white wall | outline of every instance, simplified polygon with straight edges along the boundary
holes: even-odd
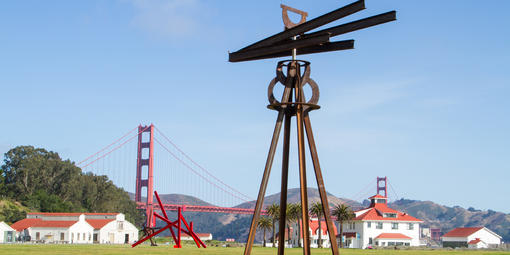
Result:
[[[92,239],[94,230],[93,227],[84,220],[84,217],[80,216],[80,220],[69,228],[69,235],[71,236],[72,240],[70,238],[70,242],[75,243],[93,243]],[[85,238],[83,237],[85,234]]]
[[[129,243],[133,243],[138,240],[138,229],[134,225],[129,222],[124,220],[124,217],[117,217],[122,220],[117,220],[110,222],[98,231],[96,229],[95,233],[98,233],[98,243],[119,244],[125,244],[125,235],[128,234],[129,236]]]
[[[482,229],[476,232],[469,236],[468,237],[468,242],[477,238],[478,238],[490,246],[491,245],[498,245],[498,247],[501,243],[501,239],[497,236],[492,233],[485,228]]]
[[[360,234],[360,244],[358,245],[354,244],[353,248],[366,248],[369,244],[369,238],[372,238],[372,245],[375,245],[375,237],[383,233],[400,233],[413,238],[409,241],[411,246],[420,246],[419,240],[420,230],[418,222],[404,222],[398,221],[398,229],[392,229],[392,221],[362,221],[355,221],[355,228],[352,230],[347,222],[343,224],[343,232],[355,232]],[[376,229],[378,222],[384,223],[382,229]],[[411,223],[415,226],[413,230],[409,230],[408,227],[409,223]],[[371,226],[372,227],[368,228],[368,222],[371,222]]]

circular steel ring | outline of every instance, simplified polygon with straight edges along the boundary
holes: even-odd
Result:
[[[275,86],[277,82],[277,77],[276,77],[272,79],[268,87],[268,100],[270,104],[280,104],[280,103],[274,96],[274,95],[273,91]]]

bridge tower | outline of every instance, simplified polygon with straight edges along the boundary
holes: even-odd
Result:
[[[381,192],[384,191],[384,197],[387,197],[387,177],[377,177],[377,192],[376,194],[382,195]]]
[[[154,125],[152,124],[149,126],[145,126],[139,125],[138,130],[138,139],[137,160],[136,179],[135,202],[142,202],[142,188],[146,187],[146,197],[147,198],[146,205],[146,214],[147,218],[146,227],[152,228],[155,227],[155,219],[153,216],[153,172],[154,132]],[[149,134],[148,140],[144,140],[144,132]]]

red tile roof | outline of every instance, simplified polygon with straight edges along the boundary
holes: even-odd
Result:
[[[318,220],[310,220],[309,225],[309,226],[312,230],[313,236],[316,233],[319,227]],[[327,226],[325,221],[321,221],[321,227],[322,231],[321,235],[323,236],[327,235]],[[333,223],[333,228],[335,236],[337,234],[337,230],[335,225]]]
[[[37,222],[33,225],[30,227],[47,228],[68,228],[78,222],[79,221],[50,221],[42,220]]]
[[[86,222],[90,224],[94,229],[100,229],[104,227],[107,224],[115,220],[113,219],[86,219]]]
[[[472,234],[484,228],[482,227],[466,227],[462,228],[456,228],[447,233],[442,236],[444,237],[467,237]]]
[[[376,237],[374,238],[377,239],[412,239],[412,238],[403,234],[399,233],[382,233]]]
[[[23,219],[21,220],[16,222],[11,225],[11,229],[12,228],[19,232],[23,230],[33,226],[36,223],[43,220],[39,219]]]
[[[375,195],[371,197],[368,198],[368,199],[381,198],[387,199],[388,198],[379,194],[378,194],[376,195]]]
[[[357,221],[361,220],[366,221],[372,220],[377,221],[403,221],[422,222],[421,220],[414,217],[406,213],[401,212],[388,207],[387,204],[377,203],[363,210],[368,210],[360,215],[354,218],[353,220]],[[383,217],[385,213],[394,213],[398,216],[395,218]]]
[[[482,241],[478,238],[475,239],[470,241],[469,240],[468,244],[476,244]]]
[[[37,212],[35,213],[27,213],[27,215],[34,215],[53,216],[80,216],[81,214],[93,216],[94,215],[117,215],[121,213],[45,213]]]

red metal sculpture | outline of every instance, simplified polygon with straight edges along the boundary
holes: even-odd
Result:
[[[153,217],[158,218],[167,224],[166,226],[161,228],[157,232],[152,231],[152,233],[148,234],[143,238],[132,245],[134,247],[144,242],[150,238],[152,243],[152,238],[167,229],[169,230],[175,243],[174,248],[181,248],[181,233],[184,233],[192,237],[198,248],[202,247],[206,249],[206,246],[193,230],[193,221],[189,225],[185,219],[182,214],[182,209],[180,206],[178,209],[178,218],[174,221],[170,221],[167,215],[165,210],[161,210],[163,216],[159,215],[157,212],[153,211]],[[154,194],[159,204],[160,208],[164,208],[162,203],[157,192],[154,190]],[[176,235],[173,228],[176,228],[177,236]],[[183,223],[186,229],[182,228]]]

